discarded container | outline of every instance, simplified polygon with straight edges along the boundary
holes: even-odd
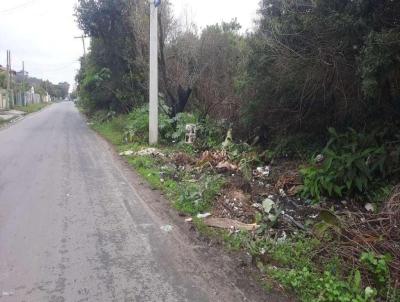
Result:
[[[195,142],[197,134],[197,126],[194,124],[188,124],[186,125],[186,129],[185,142],[188,144],[193,144]]]

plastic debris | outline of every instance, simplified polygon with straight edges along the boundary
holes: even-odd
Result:
[[[234,220],[226,218],[208,218],[204,220],[204,222],[207,226],[225,229],[231,230],[234,229],[248,231],[252,231],[258,229],[260,226],[256,224],[246,224],[239,221]]]
[[[263,207],[265,212],[268,213],[270,213],[274,206],[275,206],[275,202],[272,200],[268,198],[264,200],[262,204]]]
[[[374,212],[375,210],[375,206],[373,204],[369,203],[368,203],[366,204],[365,205],[365,209],[369,212]]]
[[[320,154],[318,155],[317,155],[315,159],[316,163],[322,163],[325,159],[324,155]]]
[[[211,216],[211,213],[209,213],[199,214],[201,213],[197,214],[197,218],[201,219],[206,218]]]
[[[173,230],[173,226],[169,225],[163,225],[165,226],[161,226],[160,229],[165,232],[171,232]]]
[[[164,157],[165,155],[157,149],[155,148],[147,148],[140,151],[136,152],[136,155],[139,156],[155,156]]]
[[[187,218],[186,217],[185,222],[187,222],[188,223],[193,221],[193,218],[191,217]]]
[[[134,151],[130,150],[129,150],[122,152],[118,155],[123,156],[130,156],[134,154]]]
[[[286,197],[287,196],[284,190],[283,189],[279,189],[279,193],[281,197]]]
[[[266,166],[264,167],[257,167],[256,170],[253,171],[253,175],[256,177],[268,177],[270,174],[270,166]]]

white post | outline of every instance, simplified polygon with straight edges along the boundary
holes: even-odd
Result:
[[[158,8],[152,0],[150,6],[150,72],[149,95],[149,141],[150,145],[157,144],[158,142]]]

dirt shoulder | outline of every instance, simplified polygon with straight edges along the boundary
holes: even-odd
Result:
[[[193,253],[208,267],[213,267],[222,276],[229,276],[229,280],[226,280],[227,286],[233,285],[239,289],[247,301],[282,301],[286,302],[295,300],[278,288],[272,289],[273,284],[266,285],[266,281],[260,273],[252,261],[252,257],[247,253],[243,251],[229,251],[222,245],[220,241],[212,238],[199,231],[192,223],[185,222],[186,215],[172,207],[171,201],[167,199],[166,194],[156,189],[139,175],[132,167],[131,163],[125,158],[120,156],[115,148],[109,141],[105,139],[110,149],[114,155],[114,164],[120,167],[122,171],[145,205],[150,208],[152,212],[164,221],[169,221],[174,228],[183,244],[193,248]],[[98,135],[104,139],[99,133]]]

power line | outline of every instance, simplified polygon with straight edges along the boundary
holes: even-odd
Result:
[[[14,7],[0,11],[0,14],[4,14],[11,13],[17,10],[25,7],[37,1],[38,0],[31,0],[29,1],[28,1]]]

